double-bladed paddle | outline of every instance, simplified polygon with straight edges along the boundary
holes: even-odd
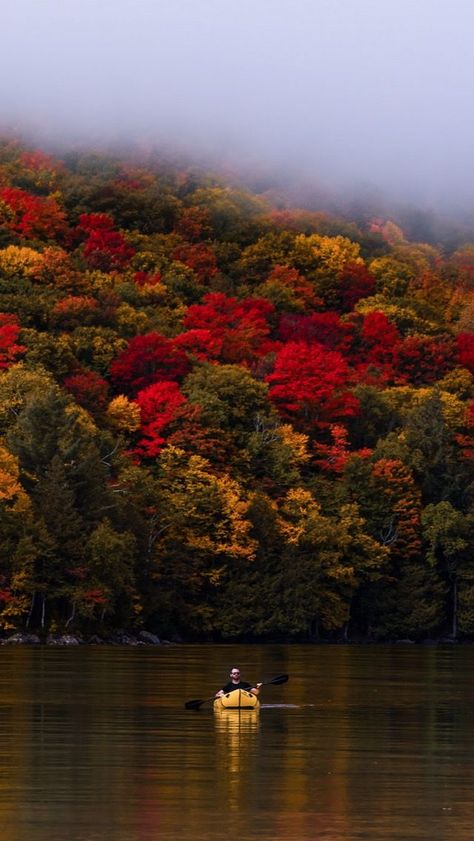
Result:
[[[184,705],[186,709],[190,709],[199,710],[202,705],[210,701],[214,701],[216,696],[215,695],[210,698],[204,699],[196,699],[187,701]],[[261,686],[270,685],[279,685],[287,682],[289,678],[288,674],[283,674],[275,677],[270,680],[261,682]]]

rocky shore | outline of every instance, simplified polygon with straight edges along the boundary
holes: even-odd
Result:
[[[167,645],[172,644],[167,640],[161,640],[156,634],[143,630],[135,634],[124,630],[116,630],[106,637],[95,635],[87,637],[77,634],[50,634],[43,638],[35,634],[23,632],[17,632],[10,636],[0,639],[0,645],[6,646],[21,645],[35,645],[58,646],[66,647],[84,645],[144,646]]]
[[[151,632],[144,630],[135,633],[124,630],[117,630],[105,636],[73,634],[51,634],[41,637],[39,635],[25,632],[17,632],[10,636],[0,638],[0,646],[35,645],[45,645],[49,647],[94,646],[129,646],[133,647],[144,646],[173,645],[184,641],[180,639],[161,639]],[[469,645],[473,643],[472,639],[455,639],[451,637],[442,637],[414,640],[409,638],[386,640],[377,642],[369,639],[343,640],[311,640],[313,645],[356,645],[373,646],[378,644],[431,646],[453,644],[462,644]],[[257,640],[252,641],[257,644],[295,644],[294,640]]]

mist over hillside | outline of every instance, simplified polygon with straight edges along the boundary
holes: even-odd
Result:
[[[224,151],[163,137],[125,139],[122,135],[76,135],[68,140],[68,134],[24,125],[0,132],[4,141],[8,138],[31,147],[39,146],[69,163],[90,156],[103,156],[128,161],[141,166],[155,166],[172,171],[180,168],[190,173],[195,172],[197,180],[203,178],[248,190],[253,194],[259,195],[275,208],[304,209],[334,216],[365,229],[369,228],[374,219],[391,220],[401,227],[407,240],[431,243],[449,254],[463,244],[474,240],[474,207],[445,205],[434,206],[424,203],[420,197],[409,200],[407,196],[397,198],[393,192],[371,185],[337,184],[324,177],[311,165],[300,168],[289,162],[279,165],[242,150]]]
[[[0,127],[28,133],[38,144],[129,144],[143,148],[170,147],[221,166],[255,174],[267,189],[282,190],[296,205],[329,207],[349,215],[396,212],[401,223],[411,220],[415,235],[439,242],[439,219],[453,220],[470,237],[474,216],[474,191],[471,177],[474,143],[471,96],[474,73],[469,57],[474,14],[470,0],[453,0],[448,7],[444,0],[337,0],[262,0],[258,3],[242,0],[237,7],[219,0],[138,0],[82,0],[5,0],[2,8],[4,40],[0,61],[2,77],[9,80],[0,103]]]

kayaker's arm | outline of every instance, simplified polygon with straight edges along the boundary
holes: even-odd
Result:
[[[262,685],[262,683],[257,683],[256,686],[250,689],[250,692],[257,695],[259,694],[260,688]]]

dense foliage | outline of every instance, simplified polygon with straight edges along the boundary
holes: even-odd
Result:
[[[364,227],[326,214],[274,207],[262,197],[192,168],[72,152],[61,161],[6,139],[0,146],[0,624],[3,629],[98,632],[119,627],[140,628],[187,638],[380,639],[474,636],[474,244],[466,243],[450,253],[432,244],[409,241],[392,221],[374,220]]]

